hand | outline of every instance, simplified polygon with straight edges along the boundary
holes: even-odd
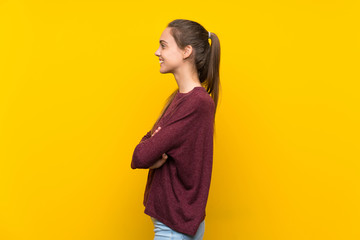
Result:
[[[151,137],[155,135],[161,128],[160,125],[151,136]]]
[[[161,167],[166,161],[168,157],[165,152],[164,154],[163,152],[162,158],[159,160],[153,165],[148,169],[153,169]]]

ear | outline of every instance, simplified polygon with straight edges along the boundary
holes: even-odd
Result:
[[[192,52],[193,49],[191,45],[187,45],[184,50],[183,53],[183,58],[184,60],[190,56]]]

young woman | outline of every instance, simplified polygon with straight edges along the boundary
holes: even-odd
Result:
[[[141,140],[134,150],[131,164],[131,168],[149,169],[144,198],[145,213],[150,216],[154,224],[155,240],[170,239],[194,239],[198,240],[203,238],[205,227],[205,209],[208,197],[212,170],[213,154],[213,140],[216,111],[219,93],[219,86],[220,44],[217,35],[207,30],[197,22],[183,19],[176,19],[167,25],[160,38],[160,45],[155,54],[160,59],[160,73],[173,73],[178,87],[169,97],[159,117],[151,129]]]

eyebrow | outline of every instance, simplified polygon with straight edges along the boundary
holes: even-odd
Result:
[[[162,43],[160,42],[165,42],[166,44],[168,43],[164,40],[161,40],[158,42]]]

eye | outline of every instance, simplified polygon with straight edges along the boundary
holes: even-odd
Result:
[[[161,45],[163,49],[164,47],[166,46],[162,44]]]

